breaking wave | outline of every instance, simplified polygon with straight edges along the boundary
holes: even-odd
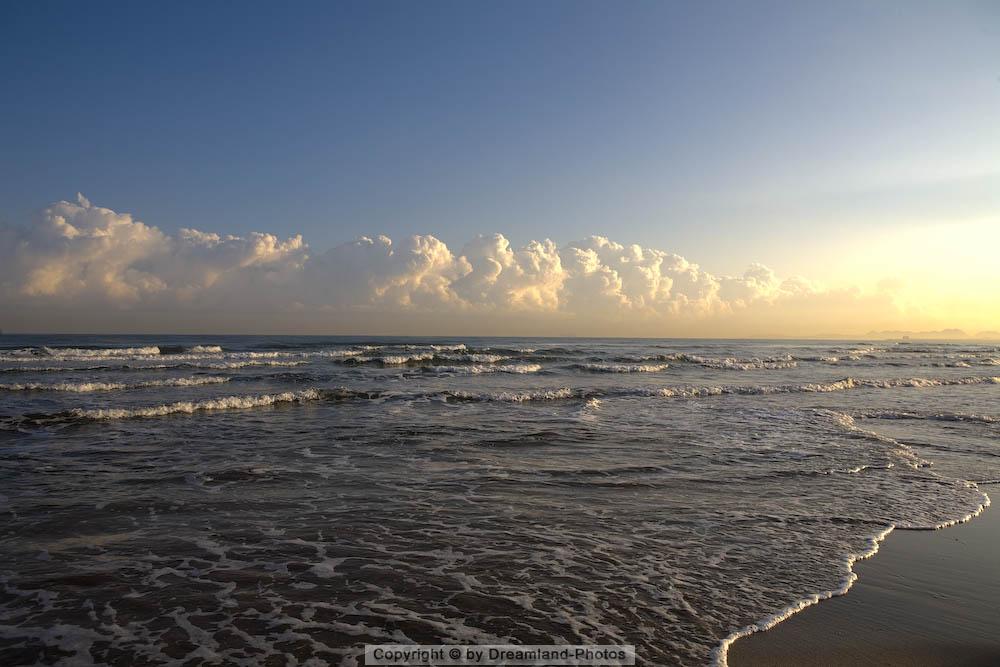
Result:
[[[654,387],[630,387],[583,389],[564,388],[510,392],[477,392],[457,391],[439,392],[430,396],[463,401],[491,401],[520,402],[574,399],[648,397],[677,398],[700,398],[727,395],[761,395],[803,393],[828,393],[859,389],[918,388],[945,386],[983,384],[1000,384],[1000,377],[974,377],[950,379],[910,378],[884,379],[858,379],[850,378],[824,383],[765,385],[721,385]]]
[[[468,401],[501,402],[520,403],[537,401],[561,400],[584,397],[580,391],[564,387],[555,389],[519,391],[481,392],[451,391],[438,393],[437,397],[445,400]]]
[[[449,354],[448,353],[437,355],[441,359],[465,362],[476,363],[496,363],[510,359],[510,357],[504,355],[485,353],[477,353]]]
[[[154,387],[184,387],[227,383],[231,378],[216,376],[207,376],[205,377],[174,378],[134,383],[104,382],[76,382],[40,383],[0,384],[0,390],[7,391],[55,391],[83,393],[104,391],[127,390]]]
[[[789,355],[779,357],[759,358],[755,357],[743,358],[734,357],[716,358],[684,353],[672,353],[670,354],[658,355],[650,360],[674,361],[694,364],[711,369],[744,371],[757,370],[790,369],[797,367],[797,361]]]
[[[868,410],[855,413],[856,417],[864,419],[909,420],[922,420],[956,422],[974,422],[991,424],[1000,421],[996,416],[968,413],[954,413],[950,412],[934,413],[907,411],[883,410]]]
[[[84,420],[112,420],[157,417],[175,414],[188,414],[203,411],[245,409],[269,406],[282,403],[299,403],[323,398],[323,393],[316,389],[307,389],[299,391],[257,395],[229,396],[197,401],[181,401],[168,404],[136,408],[76,409],[71,410],[68,414],[74,418]]]
[[[0,368],[0,373],[38,373],[112,371],[150,371],[180,369],[226,370],[253,367],[291,367],[304,365],[309,362],[302,360],[254,360],[232,361],[210,361],[199,358],[195,360],[182,360],[175,363],[144,363],[140,365],[129,363],[111,365],[85,366],[23,366]],[[142,362],[146,360],[129,360]]]
[[[192,347],[189,351],[192,353],[204,353],[213,354],[222,353],[223,351],[222,347],[217,345],[197,345]]]
[[[542,370],[541,364],[503,364],[501,365],[477,365],[455,366],[430,366],[422,367],[424,371],[440,373],[476,375],[493,373],[527,374],[536,373]]]
[[[605,373],[628,373],[659,372],[668,369],[670,365],[666,363],[654,364],[627,364],[605,363],[588,363],[584,364],[573,364],[572,368],[579,370],[590,372]]]
[[[0,361],[29,361],[41,358],[48,359],[79,359],[116,358],[159,355],[161,349],[157,346],[94,349],[84,348],[53,348],[44,346],[36,348],[23,348],[0,354]]]
[[[640,395],[671,397],[695,397],[731,394],[758,395],[794,393],[824,393],[866,388],[883,388],[910,387],[917,388],[980,384],[1000,384],[1000,377],[986,376],[949,379],[915,378],[875,379],[857,379],[850,377],[833,382],[777,385],[729,385],[694,387],[669,387],[642,389]]]
[[[227,361],[203,363],[189,363],[181,364],[172,367],[187,367],[211,370],[236,369],[254,367],[291,367],[304,365],[309,362],[299,360],[247,360],[243,361]],[[146,367],[134,367],[138,370]]]

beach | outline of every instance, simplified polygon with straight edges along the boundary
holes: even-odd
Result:
[[[854,565],[859,579],[846,595],[826,600],[807,608],[769,630],[736,641],[730,649],[728,659],[730,667],[750,667],[808,665],[990,666],[1000,664],[1000,529],[1000,513],[995,506],[969,522],[937,531],[894,530],[881,545],[877,554]],[[998,485],[982,485],[985,491],[995,497]]]

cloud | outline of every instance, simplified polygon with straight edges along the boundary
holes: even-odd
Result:
[[[0,227],[0,300],[7,311],[19,311],[47,327],[58,326],[60,314],[87,312],[89,319],[111,323],[161,316],[178,325],[223,327],[277,319],[289,330],[348,330],[365,326],[387,326],[403,333],[418,333],[430,323],[467,327],[479,323],[506,324],[523,333],[547,333],[551,327],[573,323],[575,333],[681,333],[712,324],[794,322],[794,311],[810,312],[815,321],[826,305],[855,307],[865,299],[857,292],[826,292],[802,277],[780,278],[768,267],[754,263],[740,276],[716,276],[676,254],[595,236],[561,246],[546,238],[515,249],[502,234],[477,236],[455,252],[433,235],[417,236],[395,241],[385,236],[363,237],[323,252],[313,252],[299,235],[283,239],[265,232],[239,238],[187,228],[171,235],[122,213],[96,206],[79,194],[75,202],[60,201],[43,210],[30,225]]]

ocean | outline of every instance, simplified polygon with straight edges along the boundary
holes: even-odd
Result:
[[[971,518],[990,502],[980,484],[999,480],[1000,348],[994,344],[919,342],[221,336],[5,336],[0,337],[0,664],[225,665],[355,665],[366,643],[635,644],[640,665],[724,665],[730,641],[850,586],[853,560],[870,554],[893,528],[932,529]]]

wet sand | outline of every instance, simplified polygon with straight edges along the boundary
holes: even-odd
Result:
[[[976,667],[1000,667],[1000,504],[1000,485],[982,485],[995,504],[972,522],[936,531],[893,530],[874,557],[854,564],[860,578],[846,595],[811,606],[769,630],[739,640],[730,647],[728,663],[732,667],[750,667],[804,665],[818,666],[874,665]]]

